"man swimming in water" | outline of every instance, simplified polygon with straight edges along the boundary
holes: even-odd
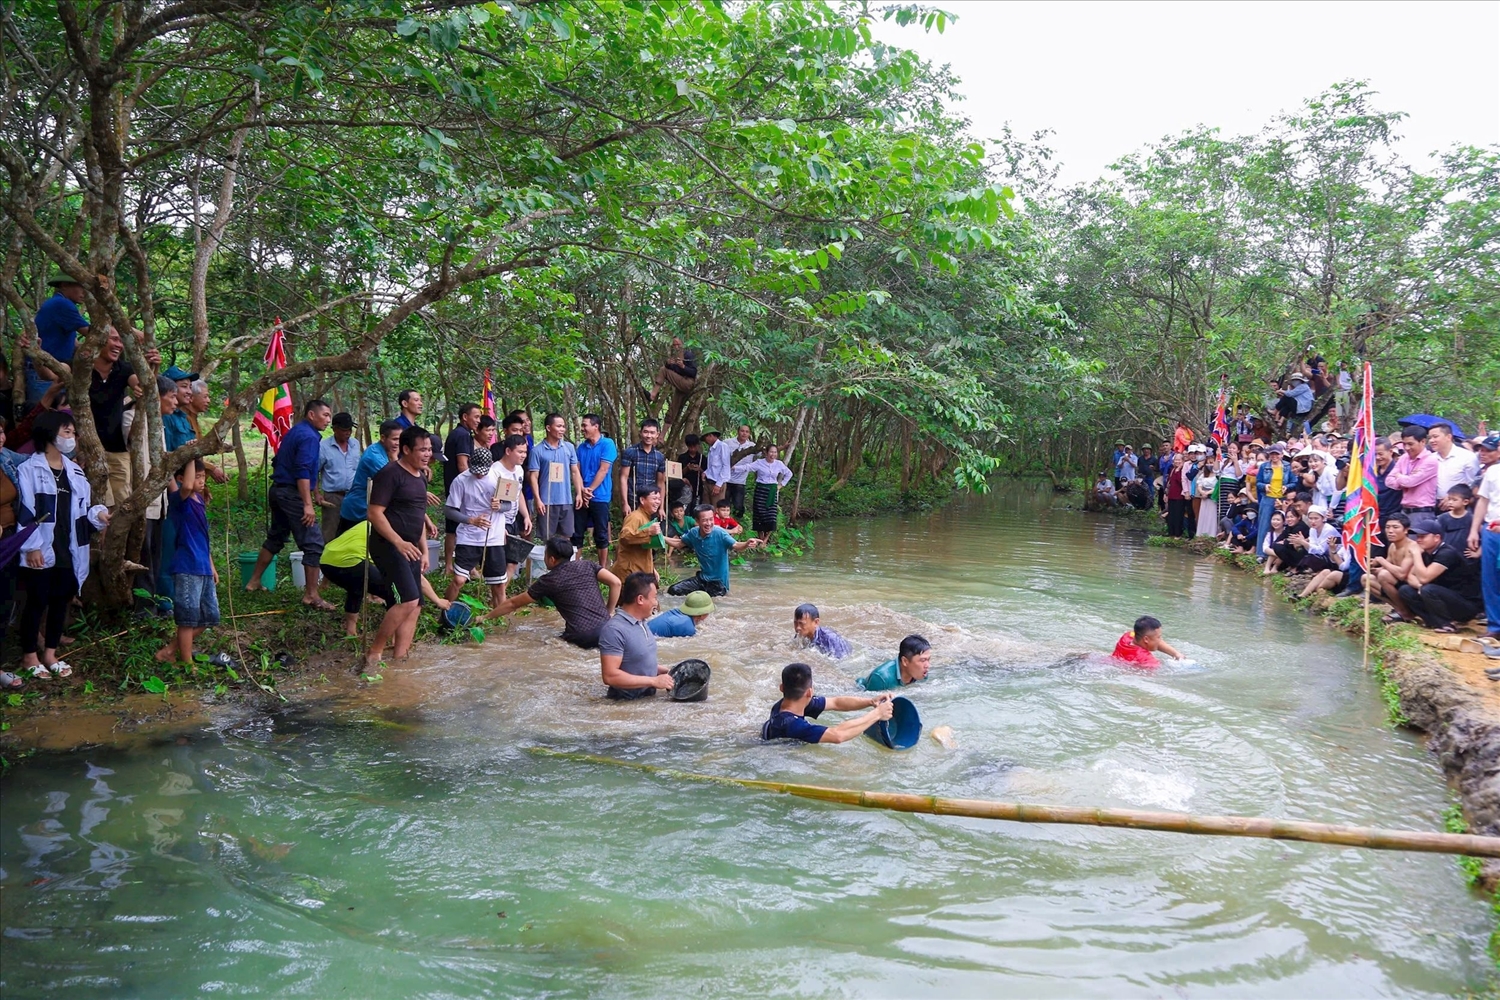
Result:
[[[1142,616],[1135,621],[1132,631],[1121,635],[1112,654],[1115,658],[1134,665],[1155,667],[1159,665],[1154,653],[1159,652],[1167,654],[1180,661],[1185,657],[1161,638],[1162,625],[1158,620],[1150,616]]]
[[[814,649],[833,659],[841,659],[851,654],[852,649],[848,641],[831,629],[821,626],[818,608],[809,602],[798,606],[794,611],[794,632],[797,637],[805,641]]]
[[[783,669],[781,687],[783,698],[772,706],[770,718],[763,724],[761,735],[763,740],[789,739],[810,743],[841,743],[853,739],[878,722],[892,718],[893,706],[890,696],[867,697],[851,696],[822,697],[814,695],[811,666],[794,662]],[[817,718],[824,710],[850,711],[871,708],[866,714],[846,720],[832,727],[826,727],[809,722],[807,718]]]
[[[890,690],[909,685],[925,679],[928,675],[931,664],[931,646],[923,636],[912,634],[903,639],[898,650],[898,658],[887,661],[871,671],[869,675],[858,680],[859,686],[868,691]]]

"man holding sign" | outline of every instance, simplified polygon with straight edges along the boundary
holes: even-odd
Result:
[[[667,467],[667,457],[657,447],[659,436],[659,425],[655,419],[646,419],[640,423],[640,441],[626,449],[620,458],[619,488],[622,495],[622,506],[628,506],[645,488],[654,487],[664,496],[666,491]]]
[[[557,535],[571,537],[574,532],[574,509],[584,503],[583,485],[575,447],[564,439],[565,425],[561,415],[555,412],[546,414],[544,421],[545,436],[531,451],[527,461],[528,479],[536,499],[536,522],[538,533],[544,542]]]
[[[450,601],[456,599],[463,586],[471,579],[481,579],[489,587],[492,607],[505,600],[507,568],[505,527],[498,490],[500,480],[494,468],[490,451],[482,446],[474,446],[467,457],[467,468],[449,485],[445,514],[456,529],[454,573],[445,598]]]
[[[529,446],[523,434],[515,433],[507,436],[497,444],[499,460],[491,469],[497,480],[496,496],[500,503],[499,512],[504,521],[507,579],[514,579],[520,564],[526,561],[532,549],[532,521],[523,498],[523,485]]]
[[[610,541],[610,510],[613,486],[609,472],[619,456],[616,444],[602,433],[602,420],[598,414],[585,414],[582,418],[584,441],[576,448],[583,485],[582,495],[586,504],[580,508],[580,514],[571,540],[575,548],[581,548],[587,530],[592,527],[599,565],[607,566]]]
[[[665,550],[663,525],[660,513],[662,498],[660,491],[648,484],[638,496],[638,507],[626,517],[620,534],[616,560],[609,570],[622,580],[636,572],[654,574],[659,579],[654,563],[654,550]]]

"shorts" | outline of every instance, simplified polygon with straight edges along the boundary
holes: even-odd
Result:
[[[507,558],[505,545],[484,546],[457,544],[454,551],[454,575],[457,579],[465,581],[476,578],[479,574],[479,567],[483,567],[483,582],[490,585],[498,585],[506,583]]]
[[[547,505],[545,515],[536,526],[540,538],[544,542],[557,535],[570,537],[574,534],[575,509],[571,502],[563,504]]]
[[[559,638],[578,648],[590,650],[598,648],[598,641],[603,622],[600,625],[588,630],[573,631],[567,630],[560,634]]]
[[[361,610],[365,593],[383,599],[388,607],[395,603],[393,593],[378,568],[367,561],[362,561],[351,567],[335,567],[324,564],[321,568],[324,577],[345,591],[344,610],[346,614],[356,614]]]
[[[398,603],[408,603],[421,600],[421,560],[408,560],[388,544],[377,545],[371,544],[369,548],[372,563],[379,570],[382,577],[396,592]],[[415,544],[425,545],[425,538]]]
[[[592,529],[595,547],[601,551],[609,547],[611,540],[611,527],[610,518],[611,500],[590,500],[587,507],[579,511],[575,521],[575,534],[571,537],[575,548],[581,546],[588,531]]]
[[[624,689],[612,687],[607,687],[607,696],[610,700],[621,701],[639,700],[655,696],[657,688],[644,688]]]
[[[533,540],[518,534],[516,535],[509,535],[504,547],[508,564],[522,565],[529,559],[534,546]]]
[[[220,624],[220,615],[215,584],[212,576],[179,573],[173,575],[175,593],[173,610],[176,626],[183,628],[206,628]]]

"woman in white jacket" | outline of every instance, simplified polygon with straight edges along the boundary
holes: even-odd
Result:
[[[31,435],[37,452],[19,467],[19,526],[37,526],[20,548],[18,582],[26,597],[20,621],[22,668],[38,678],[71,676],[71,667],[56,656],[69,603],[80,591],[89,571],[89,540],[109,523],[109,513],[103,505],[91,505],[91,489],[83,471],[70,457],[76,445],[73,417],[67,413],[51,410],[36,418]],[[45,635],[39,662],[37,646],[45,618]]]

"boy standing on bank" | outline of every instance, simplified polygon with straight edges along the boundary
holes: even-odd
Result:
[[[169,490],[169,515],[175,527],[175,543],[169,566],[174,585],[173,609],[176,632],[173,641],[156,653],[156,660],[164,662],[174,659],[188,663],[192,663],[194,643],[207,627],[218,626],[220,619],[216,589],[219,576],[210,554],[204,490],[206,467],[203,459],[197,457],[174,474],[175,488]]]

